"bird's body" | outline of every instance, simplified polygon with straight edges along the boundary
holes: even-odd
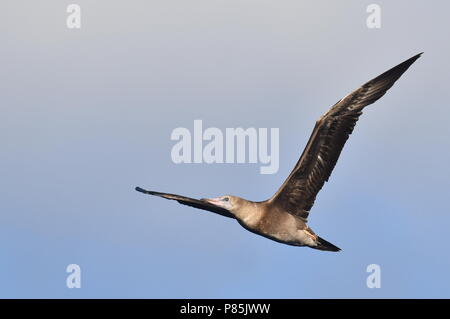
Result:
[[[309,228],[304,220],[289,213],[281,209],[277,205],[273,205],[270,201],[254,202],[232,196],[233,200],[240,202],[238,208],[233,211],[234,216],[241,226],[250,231],[257,234],[279,242],[295,246],[307,246],[326,250],[324,243],[320,244],[318,236]],[[337,249],[337,247],[330,247],[330,249]]]
[[[381,97],[409,67],[413,63],[422,55],[418,54],[368,82],[339,101],[317,121],[310,138],[300,158],[292,171],[280,188],[270,199],[259,202],[250,201],[239,197],[228,195],[216,198],[199,200],[179,195],[149,191],[137,187],[136,191],[177,201],[182,204],[209,211],[228,217],[236,219],[243,227],[254,233],[285,244],[296,246],[307,246],[315,249],[331,251],[339,251],[340,249],[315,234],[307,225],[307,218],[318,193],[331,174],[345,143],[352,131],[365,106],[373,103]]]

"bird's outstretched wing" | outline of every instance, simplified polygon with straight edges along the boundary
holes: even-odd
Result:
[[[221,207],[212,204],[205,201],[174,194],[157,192],[153,191],[146,190],[136,186],[135,190],[142,193],[162,197],[171,200],[175,200],[182,204],[200,209],[209,211],[227,217],[231,218],[235,218],[233,214],[229,211]]]
[[[420,57],[420,53],[380,75],[349,94],[339,101],[317,121],[309,140],[299,160],[286,180],[279,189],[269,201],[273,204],[281,206],[286,211],[306,221],[310,210],[314,203],[317,194],[328,179],[337,161],[345,143],[352,131],[364,107],[373,103],[384,95],[400,76]]]

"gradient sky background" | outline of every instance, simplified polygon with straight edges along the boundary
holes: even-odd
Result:
[[[66,29],[67,1],[2,1],[0,27],[2,37],[0,90],[2,99],[0,117],[0,297],[117,298],[233,298],[313,298],[450,297],[449,207],[450,171],[450,114],[448,18],[448,1],[331,1],[202,0],[180,1],[76,1],[82,8],[82,29]],[[323,188],[310,215],[310,226],[321,236],[344,250],[338,254],[282,245],[246,231],[233,220],[135,192],[135,185],[197,197],[212,197],[229,193],[255,200],[267,199],[286,178],[302,151],[316,119],[347,93],[380,73],[421,51],[425,52],[384,97],[365,111],[347,144],[329,182]],[[280,169],[276,175],[259,175],[259,164],[174,164],[170,157],[172,129],[182,126],[192,129],[194,119],[202,119],[205,127],[280,127]],[[382,29],[366,28],[366,6],[372,2],[382,5]],[[82,289],[67,289],[65,268],[74,262],[82,268]],[[381,265],[381,289],[366,288],[366,266],[373,263]]]

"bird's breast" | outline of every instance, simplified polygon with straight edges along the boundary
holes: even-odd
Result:
[[[243,227],[252,232],[271,239],[288,244],[301,246],[308,245],[311,239],[305,232],[306,225],[300,220],[288,213],[276,211],[269,211],[264,214],[248,216],[237,221],[243,226]]]

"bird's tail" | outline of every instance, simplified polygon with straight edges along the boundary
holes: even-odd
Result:
[[[317,237],[317,246],[311,248],[319,249],[317,250],[330,251],[337,252],[341,250],[341,249],[327,241],[322,238],[318,236]]]

